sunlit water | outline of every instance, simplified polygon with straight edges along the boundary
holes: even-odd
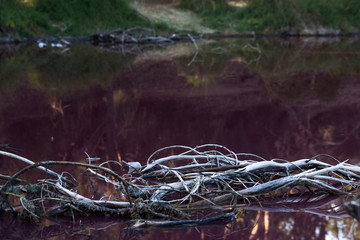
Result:
[[[0,47],[0,143],[6,143],[17,149],[17,153],[36,162],[44,160],[85,161],[87,154],[105,161],[110,159],[140,162],[144,165],[151,153],[164,146],[175,145],[196,146],[207,143],[221,144],[236,152],[254,153],[267,159],[280,158],[292,161],[322,153],[329,154],[342,161],[349,159],[354,164],[359,163],[360,113],[360,41],[353,39],[317,39],[283,40],[274,39],[256,40],[207,41],[198,42],[199,52],[192,43],[161,46],[120,46],[112,48],[95,47],[87,44],[74,45],[69,49],[39,49],[35,46]],[[61,239],[95,237],[105,239],[320,239],[355,238],[359,235],[357,227],[340,206],[344,199],[335,199],[321,206],[303,206],[297,203],[273,208],[271,204],[241,210],[237,219],[231,222],[223,222],[199,227],[128,230],[129,223],[125,220],[104,217],[90,218],[78,217],[73,224],[70,217],[44,220],[38,225],[28,225],[6,215],[1,218],[0,235],[6,238],[53,238]],[[11,175],[22,168],[25,164],[1,157],[1,174]],[[100,198],[104,193],[94,193],[88,188],[80,190],[82,194]],[[35,171],[26,177],[35,181],[41,176]],[[57,171],[71,171],[71,168],[56,168]],[[81,178],[82,169],[72,175]]]

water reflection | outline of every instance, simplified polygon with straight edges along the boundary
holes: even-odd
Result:
[[[349,159],[354,163],[358,163],[359,155],[359,72],[358,63],[360,42],[351,40],[332,42],[296,40],[282,41],[268,39],[259,41],[241,40],[199,43],[200,51],[194,59],[195,50],[192,43],[156,48],[137,49],[137,54],[123,54],[86,45],[78,45],[65,52],[38,49],[34,47],[4,48],[0,49],[0,143],[5,143],[22,150],[18,153],[35,161],[50,160],[86,161],[84,151],[93,157],[144,162],[150,154],[161,147],[177,144],[195,146],[207,143],[218,143],[236,152],[251,152],[267,158],[281,158],[292,160],[313,156],[319,153],[328,153],[341,160]],[[204,239],[237,239],[241,238],[262,239],[284,238],[325,239],[330,229],[332,236],[346,235],[350,231],[351,219],[340,220],[302,212],[284,213],[273,212],[268,209],[264,213],[251,210],[234,222],[196,228],[129,231],[122,230],[128,223],[117,220],[94,219],[99,225],[94,224],[91,219],[80,219],[65,233],[59,233],[67,219],[58,222],[54,219],[35,231],[33,226],[27,227],[16,220],[2,219],[1,235],[13,237],[11,229],[17,234],[37,238],[48,238],[50,232],[61,238],[77,237],[76,232],[88,232],[102,238],[119,238],[148,239],[155,238],[182,239],[186,237]],[[21,163],[7,160],[0,163],[3,174],[11,174],[23,167]],[[34,174],[28,177],[35,180],[39,177]],[[47,230],[47,224],[56,230]]]
[[[69,218],[63,218],[44,220],[44,223],[39,226],[24,223],[19,220],[9,220],[2,217],[0,231],[1,235],[9,239],[47,239],[51,238],[64,239],[85,239],[89,238],[102,239],[175,239],[226,239],[230,240],[241,239],[342,239],[346,238],[353,239],[358,239],[358,233],[350,228],[353,227],[357,230],[358,224],[351,221],[334,219],[329,219],[328,222],[319,216],[302,213],[273,213],[265,211],[254,212],[252,211],[247,213],[246,217],[242,217],[228,223],[221,222],[204,226],[183,228],[141,229],[134,230],[128,229],[128,223],[118,219],[102,217],[103,218],[78,218],[74,224],[69,224]]]

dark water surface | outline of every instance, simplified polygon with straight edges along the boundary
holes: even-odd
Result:
[[[257,154],[267,159],[280,158],[292,161],[302,158],[308,158],[320,153],[329,154],[342,161],[349,159],[351,163],[358,164],[360,155],[360,41],[353,39],[322,39],[280,40],[276,39],[254,40],[236,40],[199,42],[199,53],[191,43],[158,47],[148,46],[130,46],[107,49],[84,44],[75,45],[70,49],[39,49],[35,46],[0,47],[0,143],[6,143],[18,150],[18,154],[34,161],[55,160],[85,162],[86,154],[106,160],[113,159],[146,163],[147,158],[159,148],[176,144],[194,147],[206,143],[214,143],[223,145],[235,152],[245,152]],[[61,239],[94,237],[104,239],[326,239],[349,238],[360,236],[357,227],[340,206],[344,199],[328,199],[313,206],[303,205],[294,201],[275,208],[271,203],[249,209],[232,222],[223,222],[199,227],[159,229],[125,230],[128,225],[127,221],[111,218],[76,218],[74,225],[70,217],[45,220],[37,225],[29,225],[5,215],[0,218],[0,238]],[[1,174],[11,175],[26,165],[1,156]],[[25,177],[34,181],[42,177],[40,172],[35,171]],[[72,168],[60,168],[72,173],[75,178],[80,178],[83,171],[71,172]],[[93,194],[90,189],[83,189],[81,194]]]

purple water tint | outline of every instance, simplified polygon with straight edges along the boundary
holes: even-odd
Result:
[[[121,57],[121,61],[129,61],[128,66],[104,75],[83,87],[73,86],[68,82],[65,90],[60,91],[57,83],[50,78],[62,74],[55,63],[43,72],[39,66],[48,66],[43,62],[28,68],[14,86],[7,88],[3,84],[0,105],[0,141],[18,149],[17,153],[36,162],[45,160],[86,161],[86,153],[103,161],[123,159],[128,162],[139,162],[144,166],[148,157],[159,148],[172,145],[184,145],[193,147],[208,143],[220,144],[237,153],[253,153],[268,159],[279,158],[291,161],[324,153],[329,154],[341,161],[348,159],[355,164],[359,162],[360,114],[360,75],[357,69],[358,54],[334,54],[331,48],[342,47],[341,53],[358,51],[358,43],[333,43],[309,45],[299,42],[295,43],[259,42],[262,52],[261,58],[257,60],[257,55],[241,50],[247,43],[231,41],[204,46],[203,52],[191,63],[192,54],[173,58],[156,56],[148,58]],[[337,205],[330,201],[324,215],[306,210],[306,204],[298,208],[292,207],[257,208],[247,210],[234,221],[195,227],[181,228],[129,230],[130,223],[126,220],[102,217],[77,218],[75,223],[69,218],[48,219],[37,225],[26,224],[11,216],[2,216],[0,234],[9,239],[17,238],[44,239],[55,237],[62,239],[89,237],[119,239],[240,239],[244,238],[293,239],[324,239],[329,232],[336,236],[350,230],[351,221],[343,211],[335,211],[334,215],[324,216],[335,209]],[[27,165],[1,156],[0,166],[3,174],[10,175]],[[76,178],[83,172],[73,173],[74,169],[58,166],[52,170],[71,172]],[[34,181],[42,176],[40,171],[34,171],[26,177]],[[19,52],[10,57],[4,54],[3,63],[7,63],[20,54],[30,54]],[[54,53],[36,51],[36,58],[43,58]],[[226,50],[227,56],[220,55],[214,49],[219,46]],[[106,60],[108,56],[97,49],[88,48]],[[95,71],[96,64],[80,71]],[[81,193],[92,195],[91,189],[87,188]],[[114,166],[116,171],[123,172],[121,168]],[[91,78],[90,74],[78,77]],[[283,211],[290,208],[295,210],[289,212]],[[342,66],[338,61],[346,62]]]

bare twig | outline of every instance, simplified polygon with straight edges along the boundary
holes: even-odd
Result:
[[[61,161],[47,161],[43,162],[39,162],[24,168],[12,176],[12,179],[11,179],[4,184],[0,190],[0,192],[4,191],[11,183],[11,182],[19,176],[28,171],[34,168],[37,168],[41,166],[56,165],[71,165],[84,167],[89,168],[99,169],[113,176],[124,185],[125,191],[128,197],[129,202],[131,207],[132,203],[131,198],[128,189],[128,183],[121,177],[118,174],[107,168],[89,164],[73,162]]]
[[[35,164],[34,162],[26,158],[19,156],[15,154],[3,151],[0,151],[0,154],[6,156],[11,157],[26,163],[31,165]],[[63,180],[66,180],[61,175],[49,169],[42,166],[38,166],[37,168],[43,171]]]

